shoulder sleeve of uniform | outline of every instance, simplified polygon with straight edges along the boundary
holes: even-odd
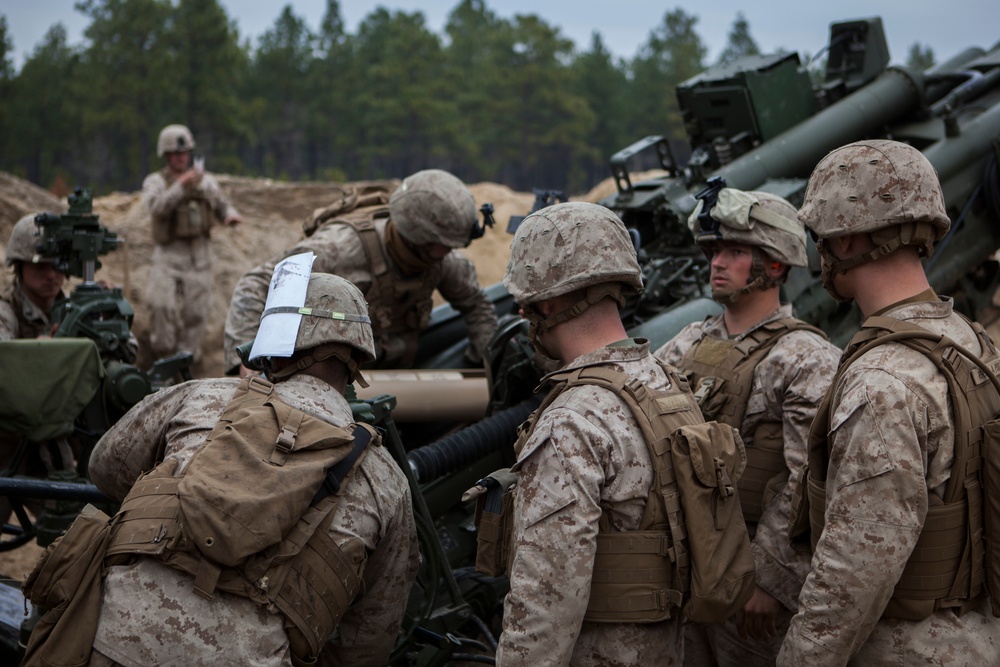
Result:
[[[700,337],[702,328],[700,323],[696,322],[687,325],[677,334],[654,352],[654,356],[660,360],[672,366],[677,367],[683,356]]]
[[[8,301],[0,300],[0,340],[13,340],[18,338],[19,330],[18,321],[12,305]]]
[[[215,215],[222,221],[232,217],[239,217],[239,213],[222,191],[217,179],[213,175],[206,173],[202,179],[202,186],[206,196]]]
[[[110,428],[100,439],[91,454],[88,470],[95,485],[108,497],[120,501],[125,497],[137,478],[144,472],[154,468],[163,458],[166,450],[168,429],[172,418],[188,400],[193,384],[185,383],[155,392],[146,397]]]

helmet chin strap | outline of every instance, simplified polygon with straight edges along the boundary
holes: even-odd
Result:
[[[933,252],[936,231],[932,224],[927,222],[916,222],[914,223],[905,223],[872,231],[868,235],[874,247],[873,249],[845,259],[839,259],[831,253],[827,244],[822,242],[817,243],[817,248],[823,258],[823,267],[821,277],[825,289],[836,301],[843,302],[852,300],[837,293],[833,283],[833,277],[838,273],[844,273],[851,268],[876,260],[893,252],[904,246],[915,246],[922,257],[929,257]]]
[[[359,365],[349,351],[344,345],[334,343],[321,345],[313,349],[311,353],[300,358],[290,365],[280,370],[270,370],[267,374],[272,381],[280,381],[311,366],[316,363],[335,357],[347,366],[348,374],[347,380],[350,385],[356,383],[365,388],[370,387],[361,373]]]
[[[614,299],[620,308],[624,306],[624,284],[615,282],[595,285],[588,287],[584,297],[568,308],[547,318],[531,305],[522,308],[525,317],[529,322],[528,338],[537,355],[542,357],[541,363],[561,365],[559,361],[550,355],[538,340],[538,334],[550,330],[559,324],[579,316],[590,307],[609,296]]]
[[[852,300],[840,294],[835,287],[834,280],[836,274],[844,272],[848,269],[861,263],[862,262],[851,262],[849,266],[843,266],[849,263],[849,260],[845,261],[840,260],[833,255],[825,243],[820,242],[816,244],[817,248],[823,259],[822,263],[821,280],[823,287],[827,292],[835,301],[843,303]],[[856,257],[851,259],[859,259]]]

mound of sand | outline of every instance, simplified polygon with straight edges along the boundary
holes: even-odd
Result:
[[[313,182],[290,182],[216,175],[222,189],[242,214],[244,223],[234,228],[215,228],[212,238],[215,286],[214,304],[203,344],[203,362],[195,374],[202,376],[219,375],[222,370],[222,330],[232,291],[241,274],[303,238],[302,224],[314,210],[333,203],[344,184]],[[143,348],[148,340],[149,331],[144,299],[153,247],[149,218],[141,202],[141,192],[116,192],[94,199],[94,209],[102,224],[126,240],[119,249],[101,258],[102,265],[98,277],[120,286],[137,313],[132,329]],[[499,183],[483,182],[469,186],[478,207],[487,202],[494,204],[496,225],[464,251],[476,265],[481,284],[490,285],[501,281],[508,260],[510,237],[506,230],[510,216],[528,214],[534,202],[534,194],[514,191]],[[4,252],[13,224],[24,215],[45,211],[61,213],[67,211],[67,203],[46,190],[7,173],[0,172],[0,253]],[[588,193],[574,199],[595,202],[614,191],[613,181],[609,179]],[[140,366],[149,363],[151,359],[140,357]],[[9,281],[9,272],[4,272],[3,283]]]

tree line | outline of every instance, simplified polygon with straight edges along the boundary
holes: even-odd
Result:
[[[446,168],[467,182],[493,180],[521,190],[536,187],[581,191],[609,175],[608,157],[649,133],[684,139],[674,88],[707,67],[707,49],[695,30],[698,18],[679,9],[668,10],[629,60],[611,54],[597,31],[582,50],[537,14],[500,18],[481,0],[458,0],[440,36],[428,28],[423,13],[374,9],[352,34],[346,31],[338,0],[330,0],[316,32],[287,4],[271,27],[253,43],[241,38],[235,24],[216,0],[80,0],[75,7],[89,18],[84,47],[69,46],[65,27],[55,23],[17,71],[13,68],[11,39],[5,17],[0,18],[0,168],[47,187],[58,181],[89,184],[98,192],[138,189],[145,175],[163,165],[154,152],[158,130],[170,123],[188,124],[210,171],[296,180],[358,180],[401,176],[426,167]],[[720,62],[760,52],[743,15],[736,15]],[[915,44],[909,56],[933,63],[932,52]]]

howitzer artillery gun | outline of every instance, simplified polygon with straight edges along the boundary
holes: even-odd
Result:
[[[818,87],[814,88],[796,53],[749,57],[702,73],[678,86],[677,98],[693,153],[683,169],[673,161],[666,137],[648,137],[614,155],[611,162],[618,192],[600,202],[614,210],[637,235],[647,288],[629,313],[635,333],[661,345],[684,325],[716,307],[704,295],[708,267],[688,233],[686,221],[696,204],[696,193],[713,178],[722,178],[729,187],[770,192],[800,205],[809,175],[819,160],[832,149],[862,139],[889,138],[909,143],[922,151],[939,173],[953,227],[926,265],[932,285],[940,293],[956,296],[958,307],[974,318],[986,313],[997,284],[996,264],[990,260],[1000,243],[1000,178],[996,164],[1000,153],[1000,42],[988,52],[972,47],[924,73],[888,65],[889,55],[880,18],[833,23],[825,71]],[[826,330],[835,343],[844,344],[861,323],[857,308],[836,304],[820,286],[818,255],[810,242],[810,268],[792,270],[784,294],[800,317]],[[632,184],[626,162],[653,149],[667,176]]]
[[[687,221],[697,202],[723,183],[733,188],[770,192],[800,205],[810,172],[828,151],[860,139],[891,138],[919,148],[937,169],[953,226],[926,264],[935,291],[955,297],[958,308],[988,324],[1000,274],[993,256],[1000,244],[1000,41],[988,51],[972,47],[924,73],[891,66],[880,18],[838,22],[831,26],[826,67],[817,86],[796,54],[753,56],[702,73],[680,85],[676,93],[691,147],[691,157],[684,166],[674,160],[666,136],[648,137],[614,155],[610,161],[617,192],[599,202],[618,213],[633,236],[643,272],[645,291],[625,307],[622,316],[630,335],[649,338],[655,350],[691,322],[722,310],[708,296],[708,264],[689,232]],[[505,418],[515,423],[534,406],[527,400],[541,373],[531,363],[532,351],[524,336],[527,324],[518,318],[506,291],[499,284],[486,289],[504,320],[486,355],[488,398],[482,408],[490,415],[472,426],[422,447],[408,441],[407,458],[434,518],[450,561],[467,567],[473,562],[466,534],[471,532],[471,520],[460,511],[459,493],[483,476],[513,460],[515,428],[504,425]],[[821,286],[819,256],[810,240],[810,267],[793,269],[783,289],[783,299],[792,303],[797,316],[822,328],[841,346],[857,331],[862,319],[856,307],[835,303]],[[465,341],[451,337],[456,315],[437,308],[422,345],[444,352],[438,357],[424,357],[426,367],[447,367],[447,350],[461,349]],[[628,164],[651,154],[667,175],[633,184]],[[503,589],[502,582],[465,579],[464,598],[487,602],[490,587]],[[484,603],[476,611],[495,623]],[[452,627],[456,635],[470,626]]]
[[[101,435],[129,409],[157,387],[178,375],[188,379],[189,353],[158,361],[149,372],[134,365],[138,345],[130,333],[134,311],[119,289],[94,280],[100,257],[114,250],[123,241],[101,225],[92,210],[91,191],[78,187],[69,197],[69,211],[62,215],[43,213],[34,217],[39,233],[34,252],[50,261],[61,274],[82,279],[69,296],[54,303],[50,317],[54,330],[49,338],[0,341],[0,371],[9,381],[3,384],[0,402],[0,429],[4,444],[3,470],[0,474],[0,497],[18,523],[4,525],[0,551],[7,551],[35,539],[41,547],[52,543],[73,521],[86,502],[108,502],[94,487],[86,483],[89,454]],[[16,639],[0,632],[0,646],[9,651],[16,651]],[[0,587],[6,600],[7,587]]]
[[[768,191],[799,205],[810,171],[828,151],[859,139],[890,138],[907,142],[922,150],[940,174],[953,229],[926,265],[936,291],[953,296],[966,313],[984,320],[999,278],[992,256],[1000,244],[1000,43],[988,51],[972,47],[924,73],[891,66],[880,19],[868,19],[831,25],[826,67],[816,86],[796,54],[754,56],[707,71],[680,85],[677,94],[692,154],[684,165],[674,160],[666,137],[648,137],[614,155],[610,165],[618,191],[600,202],[618,213],[634,236],[646,289],[622,313],[630,335],[647,337],[657,347],[690,322],[721,309],[707,295],[708,265],[686,227],[689,215],[717,177],[733,188]],[[393,453],[412,483],[423,564],[394,657],[394,664],[436,665],[474,651],[477,663],[489,660],[506,580],[475,574],[475,534],[470,509],[460,502],[461,493],[485,475],[512,462],[516,428],[538,403],[531,393],[540,376],[524,334],[526,326],[502,285],[486,288],[503,320],[488,352],[486,374],[458,373],[455,380],[413,372],[424,402],[411,423],[405,420],[411,399],[395,386],[387,393],[378,371],[368,375],[378,393],[361,402],[372,410],[367,418],[387,429]],[[825,329],[837,343],[845,343],[861,321],[857,311],[832,301],[820,285],[818,253],[810,246],[811,267],[793,270],[783,290],[798,316]],[[421,342],[418,367],[428,370],[456,368],[466,342],[458,313],[446,306],[436,309]],[[476,385],[482,418],[456,417],[457,398],[442,387],[455,381],[466,399]],[[629,165],[651,154],[666,176],[632,183]]]

